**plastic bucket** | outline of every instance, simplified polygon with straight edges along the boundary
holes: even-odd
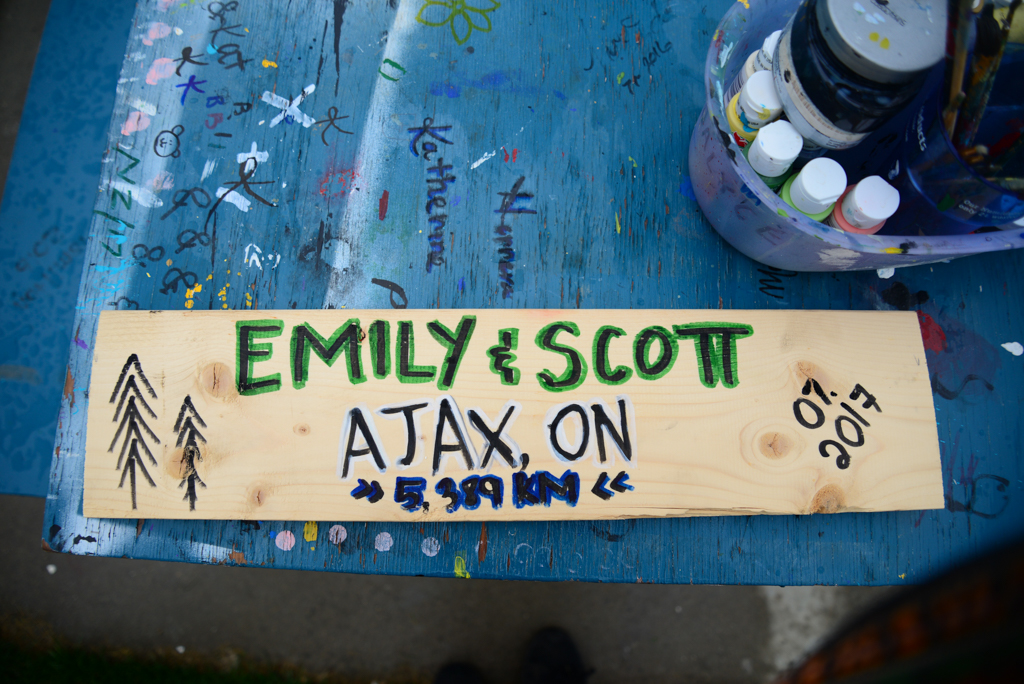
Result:
[[[1024,227],[982,234],[925,236],[863,235],[847,233],[812,220],[792,209],[768,188],[751,167],[731,137],[724,112],[723,96],[749,53],[760,46],[767,34],[784,26],[799,5],[801,0],[749,0],[749,7],[738,1],[724,16],[713,37],[705,67],[706,104],[694,128],[689,147],[689,164],[692,186],[698,202],[714,229],[739,251],[753,259],[776,268],[799,271],[836,271],[869,270],[929,263],[975,254],[1024,247]],[[878,147],[884,143],[890,145],[903,134],[901,123],[899,135],[884,127],[849,152],[878,157],[884,150]],[[847,169],[853,183],[868,173],[856,174],[839,155],[834,155]]]

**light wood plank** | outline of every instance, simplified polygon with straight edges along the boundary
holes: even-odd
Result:
[[[93,517],[301,520],[394,520],[590,519],[662,516],[895,510],[942,508],[943,498],[934,409],[918,323],[913,312],[607,310],[320,310],[316,311],[102,312],[94,353],[86,450],[84,514]],[[348,347],[343,345],[330,368],[312,351],[305,378],[293,368],[292,339],[310,340],[299,331],[311,326],[326,344],[356,318],[361,332],[355,377],[350,380]],[[578,349],[587,371],[577,389],[545,390],[538,374],[561,375],[568,365],[562,354],[541,348],[535,340],[542,329],[560,321],[579,327],[579,336],[561,330],[552,343]],[[504,493],[499,508],[482,496],[478,507],[450,512],[435,487],[446,477],[458,486],[475,475],[489,492],[500,479]],[[248,388],[239,374],[240,325],[281,329],[279,336],[249,340],[258,355],[272,344],[272,356],[255,357],[250,373],[256,379],[280,375],[273,391]],[[471,409],[493,429],[515,401],[521,406],[501,435],[520,447],[504,459],[497,449],[481,469],[487,443],[470,422]],[[447,406],[470,446],[471,471],[459,451],[442,451],[434,473],[436,422]],[[351,459],[343,479],[350,426],[361,417],[373,431],[387,468],[379,473],[370,453]],[[427,329],[436,320],[455,338],[460,325],[472,330],[449,389],[444,387],[447,349]],[[590,439],[578,460],[557,459],[549,438],[556,408],[572,403],[558,446],[571,453],[579,442],[579,414],[587,417]],[[722,329],[753,331],[730,335],[735,364],[730,388],[727,363],[703,373],[699,333],[710,326],[709,357],[722,348]],[[622,365],[632,377],[618,385],[600,381],[593,343],[601,326],[618,326],[624,334],[609,337],[607,375]],[[519,334],[511,367],[519,370],[518,385],[504,385],[489,353],[513,327]],[[412,330],[414,367],[437,367],[429,383],[399,382],[401,329]],[[424,478],[427,508],[406,511],[395,501],[397,478]],[[428,403],[413,414],[419,433],[411,466],[401,465],[408,444],[407,421],[400,411],[387,418],[378,409]],[[387,321],[390,364],[386,377],[376,378],[375,332],[374,321]],[[640,369],[656,375],[663,337],[674,350],[670,367],[657,379],[643,379]],[[361,481],[378,483],[383,496],[374,503],[351,496]],[[652,341],[646,362],[638,364],[633,351],[644,330]],[[553,491],[550,505],[530,505],[530,495],[541,497]],[[447,425],[441,443],[457,446],[455,431]],[[633,490],[610,488],[621,472]],[[568,472],[569,491],[558,497],[559,481]],[[592,491],[603,472],[608,478],[600,496]],[[628,440],[621,436],[622,407],[626,407]],[[572,500],[572,473],[579,477],[578,501]],[[358,429],[353,450],[368,446]],[[599,462],[599,433],[608,460]],[[602,406],[609,423],[596,427]],[[807,426],[797,421],[795,402]]]

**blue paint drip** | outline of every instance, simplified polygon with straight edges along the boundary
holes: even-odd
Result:
[[[459,292],[464,292],[465,287],[464,278],[465,277],[460,277],[458,281],[457,287]]]

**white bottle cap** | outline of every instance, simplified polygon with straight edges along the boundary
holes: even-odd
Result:
[[[762,176],[774,178],[785,174],[803,149],[803,139],[792,124],[787,121],[780,120],[769,124],[759,131],[757,136],[749,147],[748,160],[752,168]]]
[[[773,74],[769,71],[757,71],[747,79],[740,92],[738,104],[739,112],[743,114],[741,118],[746,125],[753,129],[758,129],[777,119],[781,116],[783,109],[781,101],[775,88]]]
[[[771,71],[775,49],[783,30],[776,30],[766,38],[760,51],[757,53],[756,64],[757,69]]]
[[[754,50],[745,61],[739,77],[741,81],[740,85],[742,86],[750,76],[758,70],[756,63],[759,52]]]
[[[880,177],[876,175],[867,177],[861,181],[847,194],[842,203],[842,217],[856,228],[864,229],[873,227],[892,216],[899,207],[900,199],[899,192],[892,186]]]
[[[794,206],[804,214],[813,215],[822,213],[840,197],[847,187],[846,173],[840,165],[832,159],[822,157],[809,161],[794,180],[790,189],[790,197]]]

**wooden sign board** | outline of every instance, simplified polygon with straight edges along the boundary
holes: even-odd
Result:
[[[917,319],[913,312],[610,310],[320,310],[316,311],[102,312],[99,324],[90,389],[83,514],[90,517],[388,521],[596,519],[626,517],[928,509],[944,506],[932,393]]]

